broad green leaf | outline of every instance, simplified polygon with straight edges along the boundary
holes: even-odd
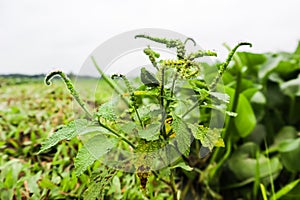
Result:
[[[209,149],[211,152],[214,147],[224,147],[225,145],[223,140],[221,136],[221,129],[216,129],[218,128],[211,129],[208,127],[201,126],[194,128],[196,127],[192,127],[193,125],[189,127],[191,127],[192,131],[195,138],[196,139],[200,140],[202,145],[205,147],[209,148]]]
[[[87,127],[90,126],[91,123],[88,121],[84,119],[80,119],[70,122],[68,125],[64,126],[60,129],[54,133],[44,142],[42,144],[41,151],[40,149],[39,153],[43,152],[48,149],[52,147],[62,140],[69,140],[75,137],[82,132],[84,132]]]
[[[75,159],[75,163],[76,174],[77,176],[81,174],[90,166],[97,160],[102,156],[111,151],[112,148],[115,147],[116,143],[117,143],[117,139],[111,138],[105,137],[107,136],[100,134],[102,135],[97,135],[89,140],[84,145],[79,151]]]
[[[246,67],[251,68],[251,71],[255,70],[256,72],[256,69],[255,67],[265,62],[266,60],[266,56],[263,54],[259,54],[248,52],[239,52],[235,53],[237,54],[242,63],[242,66],[248,66]],[[253,69],[254,67],[255,69]]]
[[[292,172],[300,172],[300,163],[298,159],[294,159],[300,156],[300,138],[297,139],[286,139],[286,140],[279,143],[278,148],[283,165],[287,168],[286,169]]]
[[[300,138],[296,139],[287,139],[283,141],[280,144],[279,142],[278,148],[279,152],[289,152],[297,149],[300,148]]]
[[[290,192],[291,190],[297,186],[300,181],[300,179],[298,179],[286,185],[273,195],[270,199],[279,199],[283,196]]]
[[[178,116],[174,115],[173,118],[172,124],[171,125],[176,135],[175,138],[172,139],[176,141],[176,143],[177,147],[180,153],[186,155],[189,153],[191,142],[191,134],[183,120]]]
[[[150,124],[149,126],[144,129],[139,130],[138,133],[139,137],[143,139],[146,139],[148,141],[153,141],[159,139],[160,132],[160,128],[161,124],[159,123],[153,123],[155,124]]]
[[[261,65],[259,69],[258,76],[261,79],[265,79],[269,73],[270,74],[273,71],[284,58],[282,55],[266,54],[265,55],[267,59],[266,62],[265,62]]]
[[[259,147],[257,144],[250,142],[243,144],[237,151],[235,151],[232,155],[228,162],[229,169],[232,171],[236,178],[240,181],[244,181],[248,179],[253,181],[256,174],[257,166],[259,170],[259,178],[265,183],[269,183],[270,180],[269,177],[271,174],[273,177],[277,177],[282,168],[282,166],[278,158],[276,157],[270,159],[266,157],[262,154],[257,154],[258,149],[259,151]]]
[[[110,102],[107,102],[103,104],[99,107],[98,112],[96,114],[97,116],[105,119],[111,121],[115,121],[117,117],[115,112],[114,107],[117,102],[113,101],[108,101]]]
[[[238,132],[241,137],[245,137],[249,135],[254,128],[256,124],[256,119],[252,108],[249,102],[246,97],[242,94],[240,94],[239,97],[239,99],[236,111],[237,115],[238,116],[233,119]],[[234,98],[235,93],[234,89],[227,87],[225,87],[226,93],[230,96],[231,100],[229,108],[231,111],[232,107],[232,102]]]
[[[297,137],[297,131],[295,127],[291,126],[285,126],[280,129],[280,130],[276,135],[274,139],[274,145],[278,145],[277,146],[284,141],[288,139],[293,139]]]
[[[297,75],[299,76],[295,79],[290,80],[281,84],[280,87],[284,94],[294,97],[295,96],[300,96],[300,75]]]
[[[251,101],[251,103],[264,104],[266,103],[266,99],[262,92],[258,91],[252,96]]]

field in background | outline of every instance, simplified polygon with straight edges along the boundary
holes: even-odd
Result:
[[[0,168],[0,199],[10,199],[14,196],[20,199],[27,199],[31,197],[34,199],[48,198],[72,198],[79,197],[85,188],[88,181],[88,176],[81,176],[79,181],[72,171],[73,165],[72,159],[76,155],[78,143],[76,140],[62,144],[56,152],[56,149],[46,154],[37,155],[41,145],[41,142],[57,129],[80,115],[78,104],[73,104],[73,100],[63,83],[58,79],[50,86],[45,85],[42,77],[29,78],[27,77],[0,77]],[[97,104],[103,103],[105,96],[110,90],[104,84],[100,83],[104,89],[95,90],[98,81],[94,79],[81,79],[75,84],[82,93],[84,99],[93,107]],[[93,101],[100,93],[104,96],[97,102]]]

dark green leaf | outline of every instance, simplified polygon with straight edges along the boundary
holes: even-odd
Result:
[[[250,104],[246,97],[242,94],[240,94],[236,112],[237,113],[237,117],[234,118],[234,122],[239,134],[241,137],[245,137],[251,133],[251,132],[254,128],[256,124],[256,119],[254,113]],[[226,92],[230,97],[232,100],[234,97],[235,92],[234,89],[227,87],[225,87]],[[232,102],[231,101],[229,108],[231,111],[232,103]]]
[[[230,169],[235,175],[235,176],[239,181],[243,181],[247,179],[254,181],[254,178],[256,174],[256,168],[258,163],[260,179],[264,178],[264,182],[269,183],[269,176],[271,173],[274,178],[278,175],[282,168],[282,166],[278,158],[276,157],[270,159],[261,154],[256,155],[259,148],[255,143],[251,143],[249,142],[241,146],[238,150],[234,152],[228,162],[228,165]]]
[[[300,154],[300,138],[296,139],[288,139],[284,141],[283,141],[278,145],[278,149],[280,153],[281,159],[283,164],[286,168],[288,170],[292,172],[300,172],[300,163],[298,159],[294,159],[297,158],[298,158]]]

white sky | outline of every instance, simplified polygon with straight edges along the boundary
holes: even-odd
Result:
[[[46,73],[55,68],[59,68],[67,72],[78,72],[84,62],[98,45],[112,37],[126,31],[143,28],[161,28],[175,31],[195,39],[199,45],[206,49],[213,49],[217,51],[222,59],[227,52],[222,45],[225,41],[229,46],[241,41],[248,41],[253,43],[252,51],[256,52],[275,51],[281,50],[286,51],[294,51],[300,38],[300,1],[296,0],[222,0],[140,0],[88,0],[82,1],[72,0],[0,0],[0,74],[15,73],[24,73],[29,74]]]

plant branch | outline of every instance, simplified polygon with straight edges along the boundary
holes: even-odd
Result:
[[[101,76],[117,94],[119,94],[124,101],[128,104],[128,101],[121,95],[124,93],[122,89],[113,81],[104,73],[98,65],[94,57],[92,56],[91,58],[94,65],[97,70],[100,74]]]
[[[209,87],[211,91],[214,91],[219,81],[223,74],[226,70],[236,51],[240,46],[248,45],[248,46],[252,47],[252,44],[247,42],[242,42],[240,43],[233,48],[228,55],[228,56],[225,62],[221,65],[219,70],[218,73],[218,74],[212,82]]]
[[[121,75],[123,74],[119,74],[117,75],[113,75],[112,77],[114,80],[114,77],[119,77],[123,79],[128,90],[130,95],[130,99],[132,103],[133,104],[130,104],[134,110],[136,114],[140,124],[143,129],[144,127],[144,126],[139,114],[138,109],[137,111],[136,101],[136,97],[135,97],[133,89],[129,81],[126,77],[127,76]]]
[[[114,131],[114,130],[102,123],[101,124],[100,117],[98,117],[97,120],[99,125],[104,128],[106,129],[122,140],[132,147],[134,149],[136,149],[136,146],[128,140],[128,139]]]
[[[46,74],[45,80],[45,84],[47,85],[51,85],[51,80],[54,76],[59,75],[63,80],[71,94],[78,103],[88,116],[90,118],[92,118],[92,114],[90,113],[86,107],[84,102],[83,101],[80,97],[78,92],[76,91],[74,86],[71,81],[64,72],[63,72],[59,70],[58,70],[50,72],[47,76]]]

